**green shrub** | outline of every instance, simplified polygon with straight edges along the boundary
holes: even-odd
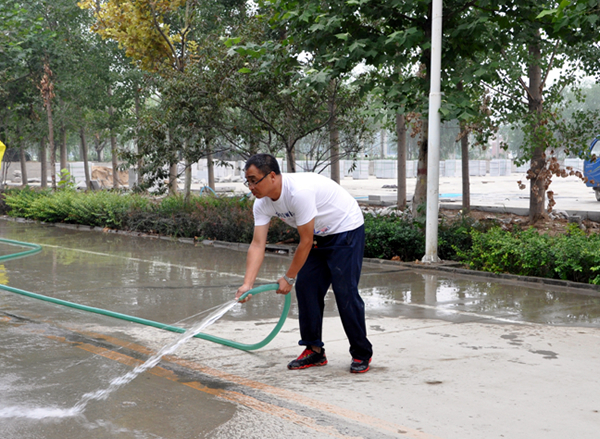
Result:
[[[64,191],[58,191],[51,195],[34,199],[28,209],[30,218],[47,222],[64,222],[68,221],[69,215],[73,210],[72,206],[73,200],[76,196],[75,191],[66,190]]]
[[[115,192],[106,191],[90,192],[79,192],[68,189],[60,190],[53,192],[49,190],[34,190],[27,188],[19,190],[11,190],[4,193],[6,205],[10,207],[9,216],[22,217],[48,222],[65,222],[83,224],[102,227],[121,227],[128,211],[134,208],[142,208],[150,203],[138,195],[125,195]]]
[[[31,218],[31,214],[30,209],[34,201],[40,198],[51,196],[52,192],[48,189],[33,189],[28,186],[23,189],[11,189],[5,190],[3,200],[4,198],[4,204],[8,207],[4,210],[9,216],[27,218]]]
[[[128,213],[125,224],[127,229],[141,232],[192,238],[248,243],[252,240],[254,225],[252,210],[252,201],[246,198],[224,197],[205,197],[193,196],[186,202],[182,196],[171,196],[153,204],[151,208],[133,209]],[[297,232],[278,219],[272,219],[267,239],[270,244],[285,241],[298,242]]]
[[[147,209],[149,205],[148,201],[138,195],[122,194],[118,192],[106,191],[98,191],[94,192],[78,192],[71,204],[73,209],[67,221],[92,226],[114,228],[122,228],[126,222],[127,214],[133,209]]]
[[[596,284],[600,284],[600,276],[595,274],[600,270],[600,235],[596,234],[587,235],[574,224],[571,224],[567,234],[556,236],[552,251],[554,277],[566,280],[570,280],[578,282],[587,282]]]
[[[252,211],[252,202],[247,199],[242,199],[231,197],[226,198],[214,197],[203,197],[196,200],[192,217],[197,220],[200,225],[200,236],[206,239],[213,239],[226,241],[247,243],[251,242],[254,226]]]
[[[201,234],[198,220],[194,220],[190,214],[184,212],[168,216],[164,216],[156,212],[136,209],[128,212],[123,222],[123,228],[127,230],[153,234],[157,234],[169,236],[192,238],[199,237]]]
[[[202,198],[202,197],[192,196],[187,202],[183,194],[175,194],[162,198],[159,203],[153,205],[155,212],[164,216],[168,216],[180,214],[183,212],[188,213],[192,213],[196,202]],[[204,197],[206,199],[211,197]]]
[[[478,231],[472,231],[472,248],[458,251],[458,257],[472,268],[479,270],[498,273],[510,273],[520,275],[563,279],[578,282],[600,283],[600,277],[597,273],[600,269],[600,236],[596,234],[586,236],[576,225],[572,225],[566,234],[553,236],[546,234],[541,234],[535,229],[504,231],[497,227],[493,228],[485,233]]]
[[[365,219],[366,246],[365,251],[365,257],[390,259],[397,255],[402,261],[421,260],[425,252],[425,235],[424,231],[425,223],[404,219],[397,215],[389,216],[366,214]],[[471,247],[472,239],[470,232],[475,229],[484,230],[487,226],[477,222],[466,216],[462,216],[458,219],[452,221],[442,220],[438,230],[438,256],[444,260],[454,260],[458,259],[456,252],[460,250],[466,251]]]
[[[425,243],[425,238],[421,230],[412,223],[395,215],[386,216],[365,214],[365,231],[366,239],[364,257],[372,258],[391,259],[396,256],[403,261],[413,261],[420,258],[424,255]]]
[[[457,219],[452,220],[454,221],[449,221],[443,218],[438,229],[438,256],[443,260],[458,260],[457,251],[470,249],[472,245],[471,230],[484,230],[488,227],[485,224],[479,223],[469,216],[462,215]]]
[[[479,231],[471,231],[472,245],[468,251],[458,251],[459,258],[468,263],[470,267],[485,271],[500,273],[506,273],[510,272],[522,275],[543,275],[541,271],[546,271],[548,255],[545,250],[548,246],[544,235],[540,235],[535,229],[529,229],[524,231],[518,230],[511,232],[504,231],[497,226],[484,233]]]

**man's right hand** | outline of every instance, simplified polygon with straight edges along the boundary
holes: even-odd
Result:
[[[245,285],[243,285],[237,290],[235,298],[238,299],[245,293],[253,288]],[[248,301],[252,296],[251,294],[246,297],[242,300],[238,302],[243,303],[244,303]]]

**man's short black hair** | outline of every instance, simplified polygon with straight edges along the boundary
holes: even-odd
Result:
[[[279,165],[275,157],[269,154],[261,153],[252,156],[248,159],[245,165],[244,170],[248,170],[250,166],[254,165],[258,169],[265,175],[273,172],[277,175],[281,174],[280,170]]]

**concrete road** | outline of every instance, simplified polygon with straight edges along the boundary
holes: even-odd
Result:
[[[600,421],[600,379],[596,371],[600,363],[600,299],[594,291],[542,286],[409,269],[390,265],[366,264],[360,287],[366,306],[369,335],[375,350],[371,371],[357,376],[349,373],[348,345],[332,297],[327,297],[324,336],[329,364],[323,367],[289,372],[285,364],[300,353],[296,301],[281,332],[268,346],[249,353],[194,338],[156,366],[75,415],[71,411],[84,394],[108,388],[111,381],[126,374],[180,335],[120,320],[55,305],[0,290],[0,429],[3,438],[296,438],[439,438],[448,439],[511,438],[597,438]],[[43,244],[44,251],[36,255],[0,264],[0,282],[21,289],[113,311],[186,327],[203,319],[207,310],[230,300],[241,281],[245,263],[244,252],[161,240],[0,220],[0,237]],[[264,338],[281,315],[282,297],[265,292],[233,309],[205,332],[249,344]],[[290,262],[288,256],[269,255],[260,278],[266,284],[280,275]],[[0,244],[4,254],[13,251]]]
[[[514,174],[510,176],[492,177],[470,177],[470,193],[472,206],[501,208],[510,208],[529,209],[529,184],[524,175]],[[600,212],[600,203],[596,200],[594,192],[591,188],[586,187],[582,181],[575,177],[555,178],[548,189],[553,191],[556,204],[555,209],[569,211],[587,211]],[[396,189],[389,188],[397,183],[392,180],[384,180],[371,177],[367,180],[358,180],[346,179],[340,183],[351,193],[363,200],[368,200],[368,196],[381,196],[385,200],[394,202],[397,197]],[[462,201],[462,179],[458,177],[441,177],[439,191],[441,203],[460,205]],[[407,181],[407,193],[410,200],[414,193],[416,179],[410,177]],[[526,184],[526,189],[519,189],[518,180]]]
[[[529,206],[529,184],[524,174],[514,174],[510,176],[500,176],[470,177],[470,194],[472,207],[492,211],[504,211],[527,215]],[[570,215],[579,215],[600,222],[600,203],[596,200],[594,192],[575,176],[564,178],[554,178],[549,190],[553,190],[556,203],[553,210],[561,210],[566,212]],[[355,180],[349,177],[340,182],[359,202],[364,203],[372,202],[376,203],[395,204],[397,199],[396,180],[390,179],[379,179],[372,176],[367,179]],[[439,186],[440,202],[443,207],[450,208],[460,208],[462,204],[462,179],[458,177],[441,177]],[[247,189],[240,183],[218,183],[217,188],[221,190],[230,189],[238,193],[246,193]],[[407,199],[411,200],[415,190],[416,178],[407,178]],[[526,185],[526,189],[519,189],[519,180]]]

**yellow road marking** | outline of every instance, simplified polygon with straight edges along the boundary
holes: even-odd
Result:
[[[367,427],[385,431],[395,434],[401,434],[410,439],[440,439],[440,438],[409,427],[397,424],[320,401],[280,388],[242,377],[174,356],[164,356],[166,361],[236,384],[269,394],[282,399],[353,421]],[[219,398],[279,417],[284,420],[339,438],[346,439],[350,438],[333,427],[316,425],[313,418],[300,415],[292,410],[261,401],[256,398],[238,392],[219,389],[212,389],[196,381],[188,382],[181,382],[175,373],[159,366],[157,366],[145,372],[170,380]],[[29,328],[28,331],[44,335],[50,339],[69,344],[86,351],[118,362],[133,368],[144,362],[121,353],[80,341],[69,341],[65,337],[43,334],[45,330]],[[141,345],[104,334],[70,328],[66,328],[71,331],[92,338],[104,340],[116,346],[123,347],[148,356],[155,354],[156,352]],[[12,319],[8,316],[4,316],[0,321],[8,321]]]
[[[300,395],[294,392],[252,380],[209,367],[190,360],[185,360],[175,356],[164,356],[165,360],[192,370],[256,390],[321,411],[325,411],[330,413],[359,423],[369,427],[387,431],[396,434],[401,433],[412,439],[440,439],[440,438],[415,429],[400,425],[367,415]],[[153,355],[155,352],[143,346],[107,335],[88,331],[81,331],[69,328],[71,330],[93,338],[102,339],[114,345],[123,347],[147,355]],[[274,406],[278,412],[286,409],[268,404],[267,413],[274,413]],[[230,400],[250,407],[250,402],[234,399]],[[252,408],[263,411],[261,405],[252,405]],[[235,392],[231,392],[244,398],[247,396]],[[314,421],[308,417],[312,429]],[[227,399],[224,395],[214,395]],[[252,401],[258,401],[254,397]],[[193,383],[182,383],[187,385]]]
[[[146,372],[159,377],[182,384],[194,389],[231,402],[235,403],[275,416],[298,425],[310,428],[318,432],[326,434],[336,438],[347,439],[352,437],[344,435],[333,427],[320,426],[315,424],[313,419],[305,416],[300,415],[292,410],[261,401],[255,398],[238,392],[220,389],[212,389],[196,381],[192,382],[181,382],[176,374],[169,370],[159,366],[155,367],[146,371]],[[72,344],[76,347],[91,353],[113,360],[131,367],[136,367],[144,362],[120,353],[90,344],[77,341],[70,341],[63,337],[59,336],[47,335],[47,338],[60,342]],[[131,343],[128,347],[131,349]]]

